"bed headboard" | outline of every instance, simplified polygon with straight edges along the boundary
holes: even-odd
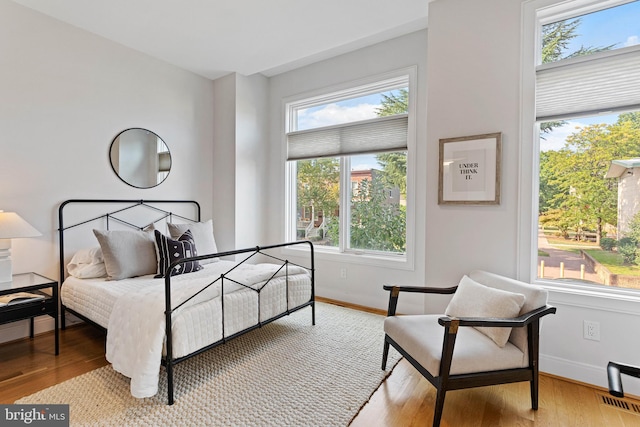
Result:
[[[193,200],[169,200],[95,199],[72,199],[64,201],[59,207],[58,212],[59,237],[60,283],[64,282],[66,265],[65,235],[72,230],[79,229],[90,230],[94,228],[109,229],[118,228],[142,230],[152,225],[161,229],[158,224],[170,223],[174,220],[199,222],[201,218],[201,209],[199,203]]]

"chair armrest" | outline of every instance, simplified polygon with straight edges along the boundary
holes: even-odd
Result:
[[[423,293],[446,294],[451,294],[456,292],[457,286],[446,288],[429,287],[419,286],[402,286],[388,285],[384,285],[383,288],[385,290],[394,292],[406,292]]]
[[[447,288],[424,287],[418,286],[404,286],[384,285],[383,289],[390,292],[389,302],[387,316],[392,316],[396,314],[397,303],[400,292],[424,293],[435,294],[454,294],[458,286]]]
[[[530,323],[548,314],[552,314],[556,312],[556,308],[551,306],[544,306],[514,318],[480,318],[466,317],[454,318],[459,321],[459,326],[484,327],[524,327]],[[446,316],[439,318],[438,323],[442,326],[449,327],[453,318]]]

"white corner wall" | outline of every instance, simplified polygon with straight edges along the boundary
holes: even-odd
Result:
[[[264,221],[264,212],[270,196],[271,190],[268,185],[269,158],[268,133],[268,79],[261,75],[244,76],[238,75],[237,80],[236,135],[236,151],[237,155],[236,172],[236,224],[241,224],[236,230],[236,248],[246,248],[275,243],[267,239],[267,230],[271,223]]]
[[[195,199],[201,203],[204,219],[212,215],[213,101],[213,82],[209,80],[51,18],[7,0],[0,0],[0,127],[0,209],[17,212],[44,235],[38,238],[13,240],[14,273],[33,271],[58,279],[57,209],[61,202],[70,198],[172,198]],[[109,147],[112,140],[120,131],[132,127],[148,128],[156,133],[167,143],[172,155],[172,169],[167,179],[155,188],[143,190],[127,186],[112,171],[109,161]],[[1,326],[0,340],[5,341],[26,335],[29,324],[25,321]],[[41,316],[36,320],[37,332],[51,326],[52,320]]]
[[[213,156],[213,197],[215,201],[213,208],[214,231],[217,245],[219,251],[228,251],[236,248],[235,233],[236,220],[235,215],[236,209],[235,204],[236,194],[235,190],[236,180],[235,166],[236,162],[236,151],[235,147],[236,133],[236,74],[230,74],[214,81],[214,138],[215,144]]]
[[[223,251],[252,247],[272,242],[266,242],[266,230],[269,225],[263,214],[270,192],[268,185],[268,128],[268,79],[261,75],[243,76],[235,72],[214,81],[215,104],[214,123],[214,141],[213,169],[214,203],[213,210],[214,228],[218,250]]]
[[[527,1],[499,0],[480,2],[473,0],[437,0],[430,4],[429,13],[427,135],[427,158],[426,265],[427,282],[455,282],[469,269],[480,268],[531,281],[530,261],[531,253],[531,190],[534,180],[530,170],[534,147],[531,130],[521,128],[521,114],[528,112],[521,100],[521,92],[529,97],[533,92],[531,87],[521,87],[521,69],[523,20],[521,10]],[[541,371],[604,387],[607,387],[606,364],[611,360],[640,365],[640,343],[635,332],[640,329],[640,298],[583,291],[580,295],[561,288],[551,288],[549,303],[557,307],[557,314],[544,319],[541,340]],[[437,201],[438,139],[443,138],[480,134],[490,132],[503,132],[502,176],[502,200],[500,206],[438,206]],[[601,338],[600,342],[584,340],[583,335],[583,320],[600,322]],[[640,396],[640,380],[624,377],[625,392]]]
[[[285,166],[286,152],[284,136],[284,100],[289,97],[413,66],[417,66],[417,148],[415,153],[416,165],[416,236],[424,236],[424,210],[426,193],[424,191],[426,156],[425,144],[426,138],[426,60],[427,32],[423,30],[275,76],[270,79],[270,143],[269,163],[272,167],[270,174],[270,196],[267,203],[268,209],[269,239],[276,242],[284,239],[285,197]],[[389,294],[382,289],[384,284],[400,284],[413,285],[423,283],[424,271],[424,239],[417,238],[415,252],[415,268],[410,270],[369,265],[346,260],[342,262],[327,258],[316,251],[316,293],[320,296],[386,310]],[[419,298],[401,298],[399,308],[406,312],[422,311],[423,300]],[[347,269],[347,278],[340,278],[341,268]]]

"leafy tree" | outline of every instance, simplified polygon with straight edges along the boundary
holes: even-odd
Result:
[[[556,219],[557,223],[571,224],[570,228],[579,233],[585,229],[596,229],[598,244],[603,236],[604,224],[617,224],[617,180],[604,178],[612,160],[617,159],[640,157],[640,128],[634,128],[634,120],[627,119],[610,125],[597,124],[584,127],[568,137],[564,148],[544,156],[543,179],[549,193],[541,193],[548,207],[560,208],[562,220]]]
[[[556,151],[551,150],[549,151],[540,153],[539,209],[540,215],[545,215],[548,211],[558,209],[560,204],[556,195],[561,192],[558,181],[555,179],[556,175],[553,166],[557,160],[554,158],[562,154]]]
[[[406,249],[406,211],[403,206],[387,201],[385,186],[381,181],[374,179],[372,181],[364,180],[360,182],[357,189],[352,198],[351,221],[350,227],[351,247],[355,249],[361,249],[398,252],[403,253]]]
[[[640,212],[636,213],[628,224],[629,230],[626,234],[626,236],[632,239],[637,242],[640,242]]]
[[[381,105],[375,111],[378,116],[388,116],[397,114],[408,113],[408,90],[404,88],[397,91],[397,93],[391,92],[388,94],[382,94]]]
[[[391,152],[377,155],[376,159],[382,167],[382,174],[381,181],[388,187],[397,187],[400,191],[401,195],[406,199],[407,156],[406,152]]]
[[[635,129],[640,129],[640,110],[635,112],[629,112],[620,114],[617,121],[618,124],[622,124],[626,123],[630,126]]]
[[[339,160],[336,158],[319,158],[321,159],[302,160],[297,162],[297,208],[300,213],[304,207],[312,207],[314,214],[312,220],[320,214],[327,216],[331,216],[339,208],[339,179],[340,175],[339,166]]]
[[[549,211],[539,218],[539,222],[544,226],[550,226],[557,227],[560,232],[560,234],[563,238],[568,239],[569,237],[569,230],[572,228],[573,222],[566,216],[564,211],[560,209],[554,209]]]
[[[617,248],[618,248],[618,252],[622,257],[624,263],[628,264],[632,264],[636,262],[637,250],[637,242],[635,239],[628,237],[624,237],[618,241]]]
[[[376,155],[376,159],[382,168],[382,180],[387,186],[399,188],[402,196],[406,198],[406,193],[407,157],[406,152],[392,152],[390,153],[384,153]],[[407,89],[403,88],[395,92],[391,92],[388,94],[382,94],[381,106],[376,109],[376,113],[379,117],[407,113],[408,111],[408,99],[409,93]]]

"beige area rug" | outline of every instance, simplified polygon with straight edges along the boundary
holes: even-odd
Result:
[[[401,357],[391,349],[387,372],[380,370],[384,336],[382,316],[322,303],[316,303],[316,326],[311,326],[311,308],[306,308],[175,366],[175,402],[173,406],[166,405],[166,373],[162,367],[159,393],[152,398],[136,399],[129,394],[129,380],[106,366],[18,400],[21,404],[69,404],[71,426],[347,426]]]

